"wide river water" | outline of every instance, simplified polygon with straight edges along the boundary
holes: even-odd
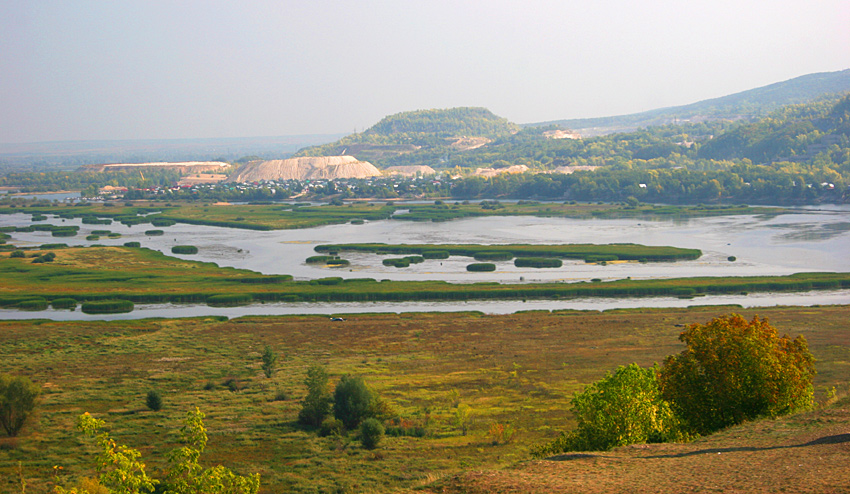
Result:
[[[266,274],[290,274],[301,280],[332,276],[400,280],[441,280],[460,283],[481,282],[529,283],[543,281],[577,282],[598,278],[603,280],[711,276],[781,275],[812,271],[850,272],[850,206],[799,209],[791,213],[772,215],[740,215],[677,219],[583,219],[519,217],[487,217],[436,223],[392,220],[329,226],[299,230],[255,231],[182,224],[162,228],[164,236],[147,236],[144,231],[156,228],[149,225],[82,225],[79,220],[48,219],[49,223],[81,226],[78,236],[70,238],[54,238],[49,232],[13,233],[10,243],[24,247],[59,242],[71,245],[119,245],[132,240],[170,255],[173,245],[195,245],[200,250],[197,255],[177,257],[256,271]],[[574,243],[629,243],[702,249],[703,256],[697,260],[671,263],[615,263],[604,266],[569,260],[559,269],[516,268],[510,261],[497,263],[497,271],[489,273],[469,273],[465,269],[471,258],[455,257],[445,260],[430,260],[401,269],[381,265],[382,255],[341,253],[352,264],[342,269],[305,264],[317,244],[362,242],[406,243],[547,244]],[[601,309],[628,307],[671,307],[697,304],[785,305],[850,304],[850,291],[797,294],[767,294],[731,297],[702,297],[688,302],[676,299],[602,299],[559,301],[432,303],[304,304],[270,304],[228,309],[170,305],[140,306],[132,313],[111,318],[163,317],[216,314],[222,315],[367,312],[422,310],[479,310],[496,314],[531,309]],[[104,316],[87,316],[79,312],[57,311],[25,312],[0,309],[0,318],[104,319]],[[30,214],[0,215],[0,226],[24,226],[32,224]],[[119,239],[84,240],[94,230],[109,230],[123,234]]]

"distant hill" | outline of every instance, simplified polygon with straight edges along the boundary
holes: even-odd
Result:
[[[516,133],[520,127],[484,108],[464,107],[460,108],[420,110],[395,114],[386,117],[362,133],[351,134],[333,143],[302,149],[294,156],[333,156],[347,154],[388,166],[394,164],[393,158],[410,153],[423,154],[431,157],[452,152],[462,152],[483,146],[495,139]]]
[[[749,120],[764,116],[771,111],[787,105],[816,101],[828,95],[850,91],[850,69],[840,71],[809,74],[785,81],[717,98],[710,99],[687,105],[663,108],[634,114],[593,118],[561,120],[528,124],[524,126],[535,127],[556,125],[574,130],[586,137],[610,134],[616,132],[627,132],[642,128],[673,123],[700,122],[723,119],[728,120]]]
[[[65,141],[13,144],[0,144],[0,173],[11,171],[23,172],[30,171],[71,170],[80,166],[103,163],[138,163],[160,161],[198,161],[214,160],[233,161],[246,156],[267,159],[286,158],[299,149],[340,138],[340,134],[267,137],[191,139],[157,139],[86,141]]]

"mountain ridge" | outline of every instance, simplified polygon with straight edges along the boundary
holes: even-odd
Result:
[[[554,120],[535,123],[522,124],[523,127],[538,127],[556,125],[572,129],[586,137],[610,134],[616,132],[632,131],[644,127],[655,126],[684,121],[692,121],[696,122],[721,119],[734,120],[744,118],[750,119],[763,116],[771,111],[787,105],[805,103],[827,98],[833,95],[850,91],[850,68],[839,71],[813,73],[720,97],[703,100],[690,104],[659,108],[637,113],[611,116]]]

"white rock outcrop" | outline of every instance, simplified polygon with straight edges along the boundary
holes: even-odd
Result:
[[[380,171],[370,163],[365,161],[360,161],[351,156],[330,156],[328,157],[305,157],[249,163],[239,169],[236,174],[231,180],[237,182],[257,182],[265,180],[288,180],[364,178],[382,175]]]
[[[420,175],[422,176],[433,175],[437,173],[432,167],[425,165],[408,165],[404,166],[392,166],[385,169],[384,172],[389,175],[396,175],[409,176],[411,177]]]

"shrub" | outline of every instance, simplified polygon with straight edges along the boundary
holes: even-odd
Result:
[[[271,378],[273,374],[276,367],[278,357],[277,356],[269,345],[266,345],[263,352],[262,357],[262,368],[264,373],[267,378]]]
[[[77,303],[76,299],[70,298],[59,298],[51,301],[51,304],[54,309],[71,309],[76,307]]]
[[[678,422],[669,404],[661,398],[655,369],[641,367],[635,364],[619,368],[613,375],[610,374],[576,394],[571,401],[572,408],[578,428],[534,452],[537,457],[567,451],[606,450],[628,444],[665,441],[679,436]]]
[[[413,256],[405,256],[407,257],[403,258],[408,260],[410,264],[416,264],[424,262],[424,257],[422,256],[415,255]]]
[[[495,271],[496,267],[494,263],[473,263],[466,266],[466,270],[472,272],[490,272]]]
[[[232,307],[250,304],[253,300],[253,298],[250,294],[240,293],[235,293],[231,294],[219,294],[208,296],[206,300],[207,305],[214,307]]]
[[[367,449],[374,449],[384,436],[384,427],[376,418],[367,418],[360,423],[360,440],[363,447]]]
[[[46,310],[49,304],[47,300],[42,298],[38,298],[34,299],[25,300],[21,301],[16,304],[16,308],[21,310],[32,311],[37,311]]]
[[[342,421],[346,428],[350,430],[356,428],[362,420],[370,417],[370,413],[373,409],[373,403],[375,400],[375,395],[366,385],[364,380],[360,377],[352,377],[344,374],[335,388],[334,395],[334,416],[338,419]]]
[[[808,349],[805,337],[799,336],[793,340],[785,336],[779,337],[776,330],[767,320],[756,317],[749,322],[740,315],[733,314],[715,319],[704,325],[693,324],[679,336],[688,348],[681,353],[666,358],[660,373],[660,387],[664,398],[670,401],[674,409],[694,432],[702,434],[763,416],[776,416],[811,407],[813,400],[814,359]]]
[[[562,266],[562,260],[559,259],[549,258],[525,257],[523,258],[516,258],[513,264],[517,267],[548,268],[557,268]]]
[[[512,253],[505,251],[484,251],[480,252],[477,252],[473,254],[474,259],[478,261],[506,261],[510,260],[514,257]]]
[[[162,230],[146,230],[144,235],[151,236],[160,236],[164,235],[164,231]]]
[[[155,411],[159,411],[162,407],[162,399],[160,393],[154,390],[150,390],[152,391],[148,391],[146,398],[146,405],[150,410]]]
[[[132,312],[134,308],[133,302],[127,300],[116,299],[112,300],[100,300],[83,302],[81,308],[82,312],[89,314],[98,314],[121,313]]]
[[[450,255],[449,251],[441,250],[432,250],[428,251],[423,251],[421,255],[425,259],[449,259]]]
[[[171,251],[175,254],[181,254],[190,255],[198,253],[198,249],[196,246],[188,245],[177,245],[172,247]]]
[[[40,388],[25,376],[13,376],[6,374],[0,374],[0,425],[9,437],[17,436],[35,406],[35,402],[40,393]]]
[[[726,259],[730,262],[734,262],[738,259],[734,256],[730,256]]]
[[[20,250],[14,250],[10,255],[11,258],[23,258],[26,256],[25,255],[24,251]]]
[[[314,256],[311,256],[307,258],[305,262],[308,264],[326,264],[330,261],[336,259],[336,256],[326,255],[318,255]]]
[[[335,285],[340,284],[343,280],[343,278],[339,277],[329,277],[327,278],[322,278],[315,280],[319,285]]]
[[[350,265],[350,261],[349,261],[345,259],[332,259],[327,262],[328,266],[338,267],[342,267]]]
[[[141,246],[140,242],[132,241],[130,242],[126,242],[123,244],[125,247],[136,248],[140,248]]]
[[[382,264],[386,266],[392,266],[398,268],[402,268],[409,267],[410,263],[410,260],[406,258],[391,258],[382,260]]]
[[[319,434],[321,437],[336,436],[342,435],[344,431],[344,427],[343,423],[339,420],[331,417],[326,417],[321,423],[319,430]]]
[[[172,226],[177,223],[176,222],[175,220],[163,218],[156,218],[151,220],[151,222],[152,226],[159,227],[165,227]]]

